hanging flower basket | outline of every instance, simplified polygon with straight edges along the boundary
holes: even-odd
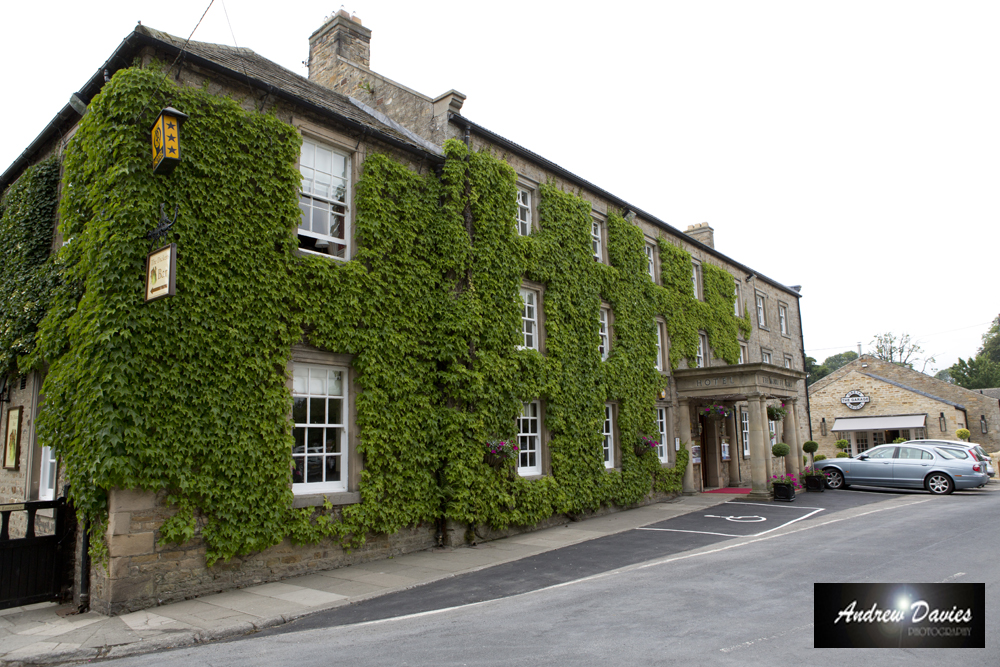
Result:
[[[484,462],[496,469],[499,470],[507,466],[511,461],[516,461],[519,449],[517,445],[511,442],[500,440],[492,440],[486,443],[486,450],[484,453]]]
[[[640,436],[640,440],[634,444],[634,450],[637,456],[642,456],[650,452],[656,453],[657,450],[661,444],[656,440],[645,436]]]
[[[784,419],[787,414],[787,410],[783,401],[780,406],[767,406],[767,413],[769,421],[780,421]]]
[[[708,405],[697,408],[699,414],[703,415],[717,421],[721,421],[729,418],[732,414],[732,409],[720,404],[713,403],[713,404]]]

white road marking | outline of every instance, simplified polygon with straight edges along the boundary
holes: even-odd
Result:
[[[458,610],[475,607],[510,599],[542,593],[561,588],[580,584],[626,573],[697,557],[718,553],[751,544],[808,530],[859,517],[927,502],[932,499],[927,499],[873,510],[848,517],[834,518],[822,523],[801,527],[791,532],[748,540],[714,549],[679,555],[627,566],[570,581],[564,582],[502,598],[498,598],[390,618],[302,631],[304,633],[327,633],[338,628],[355,628],[435,615]]]
[[[711,535],[730,537],[746,537],[746,535],[729,534],[707,531],[685,530],[680,529],[658,528],[640,527],[635,530],[651,531],[674,532],[689,533]]]
[[[730,647],[720,649],[721,652],[727,653],[752,646],[758,643],[768,641],[782,637],[790,633],[814,627],[812,623],[806,625],[793,628],[772,636],[771,637],[761,638]]]
[[[726,516],[716,515],[703,515],[707,518],[722,518],[733,522],[744,523],[761,522],[766,521],[765,517],[755,515],[747,516],[734,516],[730,515]]]

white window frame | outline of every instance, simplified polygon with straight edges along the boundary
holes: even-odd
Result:
[[[602,307],[600,310],[599,329],[600,342],[599,343],[599,351],[602,361],[606,361],[609,355],[610,349],[610,309]]]
[[[778,310],[779,326],[779,330],[782,335],[789,335],[789,332],[787,318],[787,306],[779,303]]]
[[[742,444],[743,454],[744,458],[749,458],[750,454],[750,449],[749,432],[750,428],[749,423],[749,413],[745,410],[741,410],[740,413],[741,422]]]
[[[740,299],[741,288],[740,281],[734,277],[734,289],[735,293],[734,306],[734,317],[741,317],[741,297]]]
[[[523,476],[542,475],[541,428],[541,410],[539,400],[523,403],[522,411],[517,420],[518,464],[517,470],[519,475]]]
[[[785,354],[784,359],[784,367],[787,369],[791,369],[793,361],[791,357]]]
[[[603,262],[603,246],[602,242],[603,238],[603,222],[595,217],[592,217],[592,228],[591,232],[592,242],[592,253],[594,258],[599,262]]]
[[[349,473],[348,462],[349,431],[348,427],[349,381],[348,368],[338,366],[293,362],[293,438],[293,471],[299,459],[321,458],[325,478],[328,459],[339,459],[340,480],[310,482],[308,478],[308,467],[305,460],[302,466],[305,482],[295,482],[293,473],[292,492],[296,495],[305,495],[323,493],[346,492]],[[330,429],[339,429],[339,452],[323,452],[310,456],[308,450],[309,430],[322,430],[325,449],[326,431]],[[313,404],[316,399],[324,400],[324,422],[311,423]],[[294,405],[296,399],[305,399],[306,413],[304,422],[295,421],[297,411]],[[331,373],[340,373],[340,395],[329,393]],[[340,400],[340,415],[327,414],[331,399]],[[300,431],[302,446],[298,444]],[[330,421],[334,416],[340,421]]]
[[[663,406],[656,406],[656,418],[659,437],[659,445],[657,448],[657,456],[661,463],[668,463],[669,449],[667,444],[668,436],[668,419],[667,408]]]
[[[703,368],[708,367],[708,357],[709,349],[707,335],[699,332],[698,339],[698,349],[696,359],[696,368]]]
[[[768,420],[769,438],[771,448],[778,442],[777,437],[777,425],[775,421]]]
[[[739,358],[739,364],[744,364],[749,363],[749,357],[748,348],[745,343],[740,343],[739,346],[740,353]]]
[[[692,262],[692,279],[694,298],[701,301],[701,293],[700,286],[701,282],[700,277],[700,264],[696,262]]]
[[[531,190],[521,186],[517,186],[517,210],[515,223],[517,231],[520,236],[526,236],[530,234],[532,230]]]
[[[314,239],[315,247],[324,251],[304,247],[300,238],[299,247],[300,251],[344,260],[350,259],[351,223],[351,185],[352,175],[351,156],[346,152],[304,136],[299,161],[301,181],[299,197],[300,218],[297,233],[299,237]],[[332,218],[337,217],[341,218],[343,239],[328,234],[311,230],[312,216],[316,215],[316,211],[325,211]],[[322,150],[344,159],[344,170],[343,175],[320,171],[317,166],[315,157],[317,150]],[[317,184],[316,174],[324,174],[330,178],[329,188],[324,192],[320,192],[321,186]],[[310,228],[302,227],[307,213],[310,217]],[[335,189],[335,181],[340,183],[341,189]]]
[[[656,331],[656,361],[654,366],[656,370],[662,372],[664,367],[663,358],[663,351],[661,325],[659,321],[654,320],[654,324]]]
[[[538,311],[539,293],[535,290],[528,289],[523,287],[519,289],[522,306],[522,344],[518,348],[539,350],[539,340]]]
[[[762,348],[761,351],[761,357],[762,363],[768,364],[772,364],[772,353]]]
[[[654,283],[656,283],[655,267],[655,249],[653,244],[647,242],[645,245],[645,251],[647,262],[647,271],[649,276]]]
[[[607,470],[615,467],[614,419],[612,403],[605,403],[605,418],[603,422],[602,433],[603,442],[602,447],[604,466]]]
[[[53,448],[46,446],[41,448],[38,500],[55,500],[58,471],[58,463]]]
[[[755,293],[755,300],[757,312],[758,328],[765,329],[767,328],[766,312],[766,297],[759,293]]]

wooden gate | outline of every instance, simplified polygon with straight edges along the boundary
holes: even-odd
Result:
[[[0,609],[58,599],[66,579],[73,550],[73,535],[67,515],[68,511],[65,497],[50,501],[30,501],[22,503],[0,505],[0,601]],[[41,509],[54,509],[55,531],[53,535],[35,536],[36,513]],[[9,535],[10,514],[20,511],[27,512],[27,523],[24,537],[11,539]]]

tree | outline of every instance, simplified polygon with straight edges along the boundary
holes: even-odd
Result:
[[[870,353],[876,358],[912,369],[917,362],[923,361],[922,372],[926,369],[927,365],[936,361],[933,355],[923,359],[919,356],[924,354],[924,350],[905,333],[897,337],[894,333],[889,332],[882,334],[878,334],[870,343]]]
[[[955,382],[954,378],[952,377],[950,368],[945,368],[937,372],[934,376],[937,379],[950,383],[954,384]]]
[[[824,360],[823,364],[829,374],[852,361],[858,358],[858,354],[851,350],[833,355]]]
[[[815,360],[811,357],[806,357],[806,371],[808,378],[808,383],[811,384],[830,374],[858,357],[858,353],[851,351],[846,351],[826,358],[822,364],[817,364]]]
[[[955,383],[967,389],[978,389],[1000,387],[1000,316],[997,316],[986,333],[982,337],[983,343],[975,356],[965,360],[961,358],[948,370]]]

